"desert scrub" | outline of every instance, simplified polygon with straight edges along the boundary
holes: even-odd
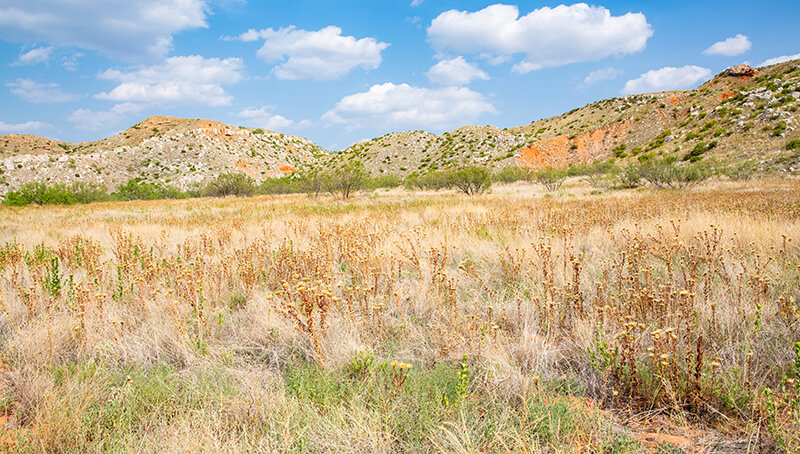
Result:
[[[2,207],[4,228],[0,232],[0,320],[3,396],[18,405],[8,409],[26,434],[32,451],[154,451],[176,449],[226,451],[514,451],[637,450],[626,415],[644,412],[721,427],[734,438],[752,437],[759,449],[774,445],[795,426],[789,384],[800,327],[800,254],[794,233],[800,231],[800,189],[796,180],[715,181],[686,191],[637,190],[590,195],[591,187],[575,178],[572,197],[547,197],[540,187],[522,182],[475,198],[456,193],[389,193],[347,199],[294,195],[98,204],[68,207]],[[776,431],[768,430],[766,389],[771,389]]]

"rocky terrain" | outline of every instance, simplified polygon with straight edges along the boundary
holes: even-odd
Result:
[[[614,158],[621,162],[633,160],[644,154],[675,154],[686,160],[712,159],[725,163],[753,162],[753,167],[763,172],[800,173],[800,151],[786,146],[800,137],[800,59],[756,70],[743,65],[731,67],[697,89],[625,96],[599,101],[555,117],[537,120],[525,126],[501,129],[491,126],[465,126],[439,136],[421,131],[397,132],[355,144],[339,153],[329,153],[308,140],[269,131],[231,126],[209,120],[153,116],[113,137],[99,141],[74,144],[33,136],[13,134],[0,136],[0,194],[17,188],[31,181],[60,182],[88,181],[114,187],[133,179],[166,183],[184,190],[204,183],[222,173],[240,170],[256,180],[286,175],[306,166],[328,168],[355,159],[362,161],[371,175],[406,175],[471,164],[485,165],[496,171],[506,166],[559,167]]]
[[[136,178],[146,181],[165,183],[185,190],[207,181],[222,173],[240,170],[256,180],[286,175],[311,162],[326,152],[307,139],[264,130],[230,126],[216,121],[156,116],[147,119],[119,134],[105,140],[73,144],[26,135],[11,134],[0,136],[0,192],[12,190],[32,181],[44,181],[50,183],[67,183],[82,181],[103,184],[112,188]]]
[[[361,159],[373,174],[397,174],[422,173],[469,163],[487,165],[496,170],[509,165],[522,165],[536,168],[590,163],[596,160],[614,158],[622,161],[634,159],[644,153],[664,154],[679,153],[682,158],[693,151],[697,160],[701,156],[734,163],[754,160],[763,171],[795,173],[800,169],[800,158],[796,151],[785,150],[788,141],[799,138],[800,114],[800,59],[756,70],[742,65],[728,69],[697,89],[625,96],[599,101],[556,117],[538,120],[524,126],[502,129],[491,126],[466,126],[439,136],[419,131],[390,134],[351,146],[343,152],[322,157],[326,166],[354,158]]]

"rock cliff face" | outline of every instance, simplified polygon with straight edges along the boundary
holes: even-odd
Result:
[[[565,167],[571,164],[587,164],[598,160],[607,158],[611,149],[620,144],[630,128],[630,121],[626,120],[581,133],[571,139],[563,135],[555,138],[535,143],[522,150],[517,160],[519,165],[533,168],[554,167]]]
[[[739,65],[735,65],[727,69],[721,73],[721,76],[732,77],[739,77],[752,78],[759,75],[759,71],[747,65],[741,64]]]

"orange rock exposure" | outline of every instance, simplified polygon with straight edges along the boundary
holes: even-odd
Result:
[[[554,167],[565,167],[572,163],[577,164],[589,163],[605,157],[609,150],[621,142],[621,138],[629,131],[630,121],[626,120],[582,133],[573,139],[563,136],[536,143],[523,150],[517,160],[519,165],[533,168]]]
[[[207,123],[201,123],[198,128],[199,131],[204,134],[210,138],[215,138],[222,139],[228,134],[224,125],[220,123],[215,123],[209,122]]]
[[[240,161],[236,161],[234,164],[236,167],[242,170],[249,176],[255,179],[259,179],[259,175],[257,171],[262,166],[258,163],[251,163]]]
[[[290,165],[286,164],[280,166],[279,169],[282,173],[287,174],[291,174],[297,171],[297,169]]]

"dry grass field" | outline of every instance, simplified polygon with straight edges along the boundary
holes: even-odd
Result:
[[[493,188],[493,193],[469,197],[462,194],[386,191],[342,201],[293,196],[93,204],[68,207],[0,208],[0,411],[8,422],[0,432],[0,442],[8,451],[33,452],[798,452],[800,443],[800,186],[797,180],[710,183],[683,191],[638,190],[597,193],[575,181],[551,195],[524,183]]]

